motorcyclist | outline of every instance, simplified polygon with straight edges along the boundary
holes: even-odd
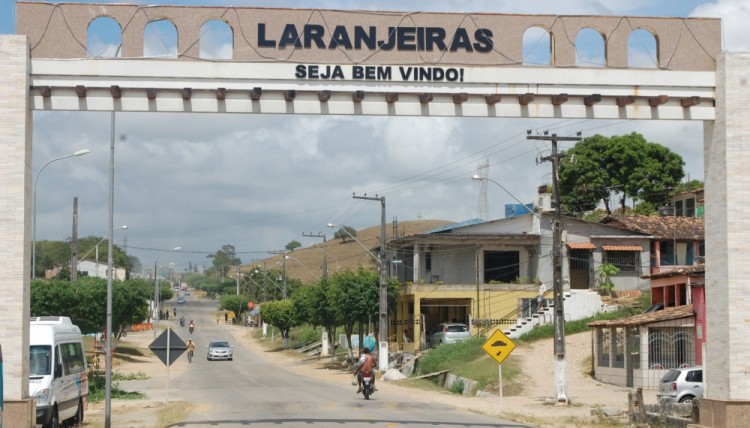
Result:
[[[193,320],[190,320],[189,327],[190,334],[191,333],[193,333],[195,325]]]
[[[357,365],[357,369],[355,370],[354,375],[357,376],[358,384],[358,388],[357,393],[362,393],[362,378],[364,373],[370,373],[373,391],[376,391],[375,384],[375,377],[373,371],[377,363],[377,359],[370,353],[370,349],[364,346],[362,355],[358,361]]]
[[[180,319],[180,323],[181,327],[184,327],[185,325],[185,318],[183,314]]]

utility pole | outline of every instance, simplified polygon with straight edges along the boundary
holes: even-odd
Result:
[[[385,197],[377,197],[359,196],[353,195],[353,199],[359,199],[375,201],[380,201],[381,205],[381,224],[379,254],[379,267],[380,271],[379,322],[379,369],[384,372],[388,367],[389,349],[388,351],[389,339],[388,310],[387,275],[385,259],[386,257],[385,251],[386,239],[386,206]]]
[[[302,236],[307,237],[311,237],[322,238],[324,243],[323,258],[322,275],[324,279],[328,279],[327,258],[327,243],[325,234],[310,234],[302,233]]]
[[[565,153],[558,153],[557,141],[581,141],[580,131],[576,137],[559,137],[555,134],[549,135],[545,130],[544,135],[530,135],[531,130],[527,134],[527,139],[534,140],[550,141],[552,149],[550,157],[541,157],[541,161],[552,161],[553,194],[554,198],[553,237],[553,274],[554,312],[553,316],[554,322],[555,387],[557,405],[565,405],[569,403],[567,392],[567,381],[565,355],[565,326],[562,274],[562,234],[563,230],[560,209],[560,198],[558,177],[559,163]]]
[[[282,255],[282,282],[283,286],[282,291],[284,301],[287,299],[287,282],[285,268],[286,260],[286,256],[287,250],[282,250],[280,251],[268,251],[269,254],[278,254]]]
[[[70,274],[70,280],[74,283],[77,279],[77,267],[78,245],[78,199],[76,195],[73,201],[73,223],[71,241],[70,245],[71,249]]]

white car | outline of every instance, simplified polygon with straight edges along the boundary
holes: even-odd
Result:
[[[454,323],[443,323],[438,326],[438,330],[430,336],[429,341],[430,348],[443,344],[450,344],[471,339],[471,332],[466,324]]]
[[[675,403],[690,403],[695,398],[699,398],[703,396],[703,372],[702,367],[689,367],[669,370],[660,380],[659,392],[656,394],[660,402],[662,398],[666,398]]]
[[[211,341],[208,346],[207,360],[211,361],[214,360],[233,360],[233,347],[226,341]]]

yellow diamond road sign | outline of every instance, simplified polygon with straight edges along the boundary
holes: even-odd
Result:
[[[515,348],[516,344],[511,340],[500,330],[496,330],[482,346],[483,349],[494,359],[501,365],[504,360]]]

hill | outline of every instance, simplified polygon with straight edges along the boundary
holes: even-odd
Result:
[[[363,246],[371,251],[380,244],[380,225],[357,231],[356,239],[363,244],[349,238],[345,241],[332,238],[333,230],[327,231],[325,235],[331,235],[327,242],[326,250],[329,276],[340,270],[353,269],[362,266],[366,268],[377,269],[375,261],[367,252]],[[322,277],[322,269],[324,252],[323,241],[313,246],[295,249],[292,253],[287,253],[286,266],[287,277],[301,280],[303,284],[311,283]],[[398,227],[395,233],[398,237],[421,233],[442,226],[455,222],[445,220],[398,221]],[[264,266],[268,269],[281,270],[281,265],[284,255],[279,254],[263,260],[257,260],[242,266],[242,271],[247,271],[256,266]],[[392,224],[386,224],[386,231],[387,240],[393,239],[394,231]]]

